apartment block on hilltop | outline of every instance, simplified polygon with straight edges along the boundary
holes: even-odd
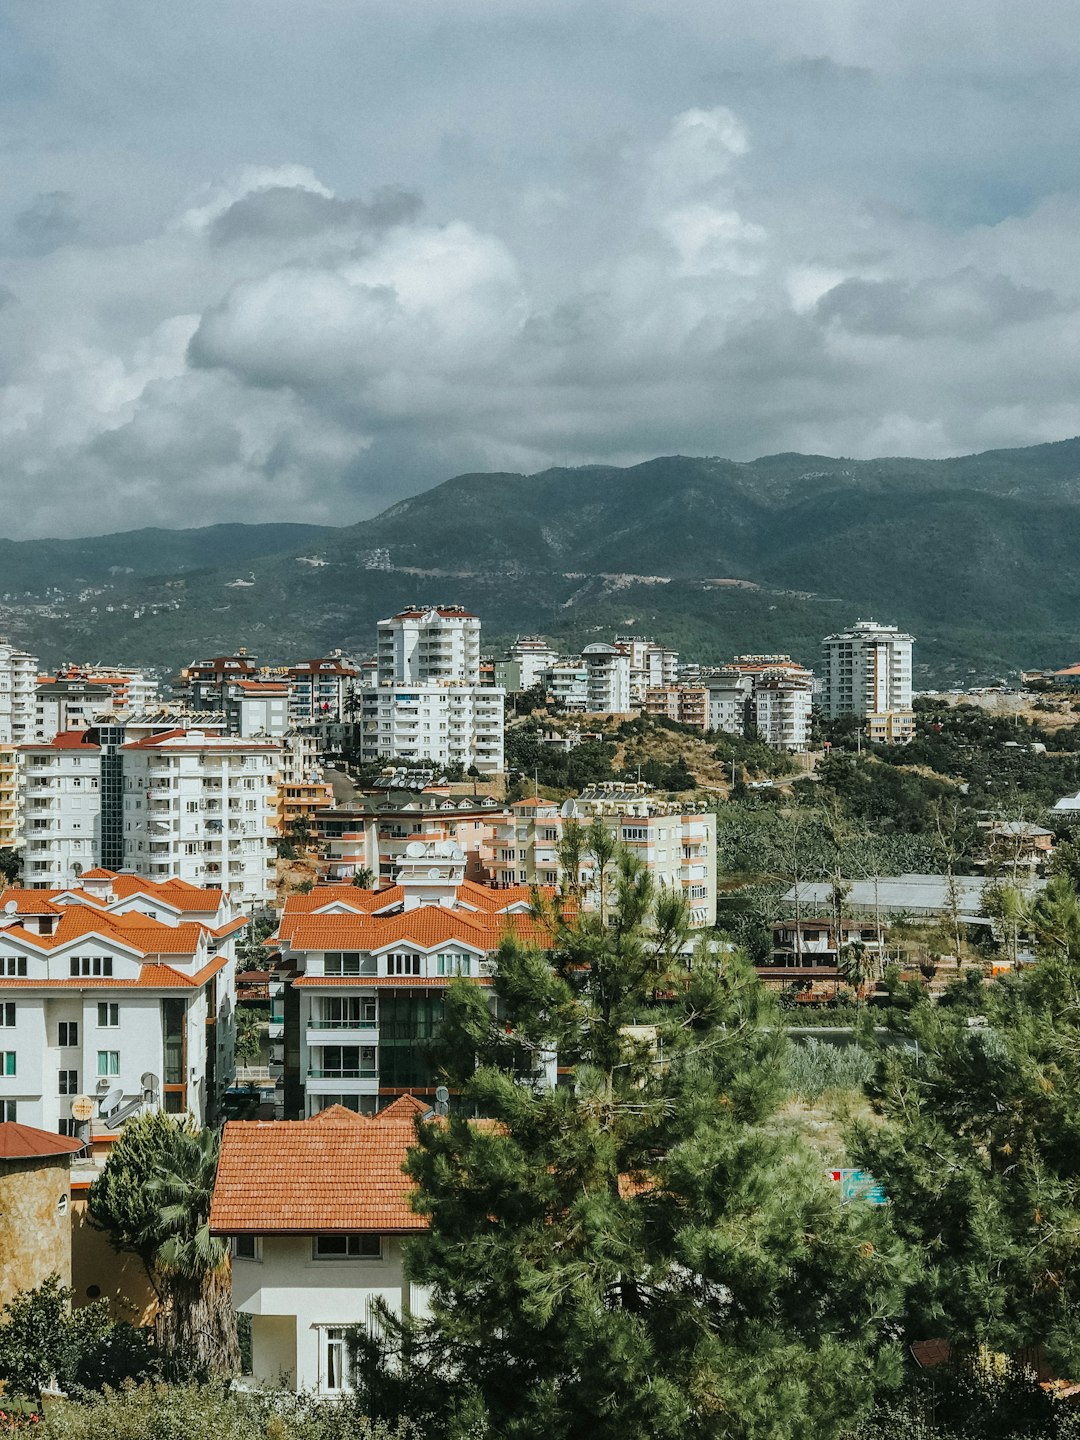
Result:
[[[645,694],[644,709],[647,714],[664,718],[705,731],[709,728],[709,691],[703,686],[667,685],[649,688]]]
[[[0,637],[0,744],[20,744],[33,738],[38,661],[36,657],[15,647],[4,637]]]
[[[860,620],[847,630],[825,637],[823,644],[824,669],[822,695],[822,707],[826,716],[833,719],[850,714],[862,718],[874,739],[906,740],[914,733],[914,717],[912,709],[912,667],[913,637],[898,631],[897,626],[881,625],[871,620]]]
[[[542,682],[543,673],[559,659],[557,653],[547,640],[539,636],[520,637],[507,649],[504,659],[495,662],[494,681],[507,691],[528,690]]]
[[[480,619],[460,606],[435,605],[426,607],[414,606],[378,623],[377,678],[380,683],[405,684],[458,681],[473,685],[480,684]]]
[[[438,1081],[427,1043],[439,1029],[447,984],[455,976],[465,976],[490,993],[493,955],[507,932],[541,944],[548,934],[531,916],[532,895],[528,886],[499,891],[465,880],[465,854],[455,843],[418,841],[407,844],[394,886],[371,892],[349,886],[322,886],[308,894],[287,896],[277,934],[271,939],[279,954],[277,970],[281,1012],[281,1103],[285,1118],[301,1118],[336,1104],[371,1113],[407,1091],[433,1098]]]
[[[61,677],[41,676],[38,681],[35,692],[35,713],[32,739],[36,742],[47,742],[60,733],[85,730],[95,723],[95,719],[112,711],[115,704],[114,690],[108,685],[78,677]]]
[[[96,869],[85,871],[78,886],[55,890],[7,889],[0,897],[0,1117],[83,1138],[115,1131],[127,1117],[148,1106],[193,1115],[200,1125],[212,1117],[218,1097],[234,1074],[235,936],[249,921],[227,893],[219,889],[202,889],[171,878],[160,885],[140,877]],[[83,1095],[92,1101],[93,1117],[82,1130],[71,1103]]]
[[[495,833],[494,882],[497,887],[560,886],[569,880],[560,863],[559,851],[570,821],[585,828],[598,819],[611,835],[640,859],[658,883],[685,896],[694,928],[713,926],[716,916],[716,815],[694,804],[684,806],[658,799],[647,785],[615,781],[589,787],[577,797],[560,803],[532,797],[511,805],[512,817],[500,824]],[[596,904],[594,866],[590,856],[584,856],[578,882],[589,887],[581,903],[586,910]]]
[[[645,705],[647,693],[650,689],[675,685],[679,675],[679,652],[671,648],[663,646],[648,638],[637,636],[616,636],[613,641],[614,647],[627,656],[630,662],[629,679],[629,689],[631,704]]]

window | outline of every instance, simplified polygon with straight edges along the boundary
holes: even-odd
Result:
[[[0,1077],[12,1077],[16,1075],[16,1053],[12,1051],[0,1051]]]
[[[352,996],[348,997],[328,997],[322,1001],[318,1017],[315,1022],[317,1028],[351,1028],[374,1025],[376,1021],[376,1003],[374,998],[368,997]]]
[[[327,952],[325,956],[324,973],[329,976],[372,975],[376,974],[376,963],[373,957],[356,952]]]
[[[408,975],[419,976],[421,972],[420,967],[420,955],[416,953],[402,952],[392,952],[387,957],[387,975]]]
[[[456,954],[440,954],[437,958],[437,975],[442,976],[452,976],[456,975],[469,976],[471,972],[471,956]]]
[[[627,841],[643,841],[647,840],[649,836],[649,830],[645,827],[623,827],[622,838]]]
[[[0,1027],[8,1028],[16,1026],[16,1008],[14,1002],[5,1002],[0,1004]]]
[[[324,1344],[326,1387],[327,1391],[338,1391],[349,1387],[349,1358],[346,1343],[346,1332],[344,1328],[327,1328],[324,1332],[325,1340]]]
[[[237,1259],[256,1261],[262,1260],[261,1237],[253,1236],[238,1236],[233,1238],[231,1248],[233,1257]]]
[[[97,1066],[96,1073],[99,1078],[110,1077],[115,1077],[119,1075],[119,1051],[97,1051]]]
[[[115,1002],[99,1002],[97,1008],[97,1023],[99,1028],[117,1028],[119,1024],[119,1005]]]
[[[0,957],[0,974],[9,977],[27,977],[27,959],[23,957],[7,956],[9,957]]]
[[[58,1073],[58,1095],[63,1096],[72,1096],[79,1093],[78,1074],[77,1069],[61,1069]]]
[[[13,1123],[17,1120],[17,1102],[14,1100],[0,1100],[0,1122]]]
[[[79,1042],[78,1033],[78,1022],[59,1022],[57,1027],[58,1037],[57,1042],[59,1046],[64,1047],[77,1046]]]
[[[70,963],[70,974],[74,977],[92,976],[97,977],[111,977],[113,972],[113,960],[111,956],[72,956]]]
[[[314,1259],[365,1258],[382,1258],[381,1236],[370,1234],[351,1234],[347,1235],[317,1236],[314,1245]]]

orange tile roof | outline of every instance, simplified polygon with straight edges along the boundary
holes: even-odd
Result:
[[[401,1168],[415,1137],[414,1118],[422,1101],[407,1105],[396,1103],[374,1119],[337,1107],[307,1121],[230,1122],[225,1125],[210,1215],[211,1234],[277,1234],[408,1233],[426,1230],[428,1221],[411,1210],[410,1200],[415,1188]]]
[[[100,751],[100,746],[87,740],[85,731],[74,730],[58,733],[49,741],[29,742],[19,746],[20,750],[28,751],[51,750],[70,750],[77,749],[96,753]]]
[[[82,1141],[45,1131],[17,1122],[0,1122],[0,1159],[42,1158],[74,1153],[85,1148]]]

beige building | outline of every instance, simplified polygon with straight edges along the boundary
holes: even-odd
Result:
[[[0,848],[16,848],[20,842],[20,809],[19,754],[17,747],[10,744],[0,744]]]
[[[72,1155],[83,1149],[82,1141],[15,1122],[0,1122],[0,1308],[19,1292],[38,1287],[54,1273],[65,1287],[71,1284],[71,1231],[69,1169]]]
[[[685,805],[659,800],[646,784],[607,782],[585,789],[580,796],[561,803],[537,798],[523,800],[510,807],[514,817],[496,828],[493,868],[496,886],[559,885],[567,880],[558,857],[568,823],[575,822],[586,828],[597,818],[619,842],[641,859],[657,882],[686,896],[694,928],[712,927],[716,917],[716,816],[695,804]],[[595,880],[591,858],[585,856],[579,882],[591,887]],[[587,893],[585,907],[591,903]]]

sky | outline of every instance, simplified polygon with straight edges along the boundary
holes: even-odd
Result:
[[[637,461],[672,452],[746,459],[786,451],[857,457],[950,455],[1080,434],[1080,18],[1067,0],[893,0],[474,0],[0,0],[0,533],[16,538],[257,520],[349,524],[459,472]]]

